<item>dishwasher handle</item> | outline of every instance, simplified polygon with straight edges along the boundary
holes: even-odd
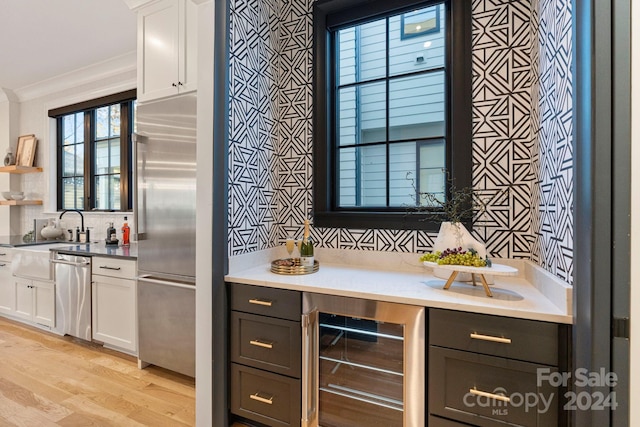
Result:
[[[49,259],[50,263],[57,264],[61,264],[74,266],[83,267],[88,266],[92,263],[91,262],[90,260],[85,260],[80,262],[76,262],[68,261],[60,259]]]

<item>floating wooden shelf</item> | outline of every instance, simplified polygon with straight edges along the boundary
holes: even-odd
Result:
[[[2,200],[1,202],[0,200],[0,205],[7,205],[11,206],[22,205],[42,205],[42,200]]]
[[[12,165],[10,166],[6,166],[0,167],[0,172],[18,174],[31,173],[42,172],[44,168],[40,167],[34,167],[22,166]]]

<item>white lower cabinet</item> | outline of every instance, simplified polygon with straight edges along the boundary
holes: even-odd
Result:
[[[135,272],[135,261],[129,261],[118,259],[111,259],[94,257],[93,263],[94,267],[94,273],[92,277],[92,336],[94,340],[100,341],[109,346],[124,350],[132,354],[137,354],[137,332],[136,327],[137,323],[136,284],[134,277],[126,274],[128,271]],[[101,274],[94,274],[97,270]],[[97,267],[103,267],[99,271]]]
[[[35,323],[53,328],[55,325],[55,284],[52,282],[47,282],[13,277],[15,302],[13,316]]]
[[[11,271],[11,260],[6,257],[7,253],[5,247],[0,254],[0,313],[12,315],[15,309],[15,289],[13,281],[13,277]]]

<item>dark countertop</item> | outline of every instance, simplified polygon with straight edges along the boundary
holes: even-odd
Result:
[[[137,259],[137,243],[131,243],[130,246],[115,246],[107,245],[103,242],[91,242],[90,244],[69,242],[69,246],[57,246],[50,250],[58,252],[75,255],[96,256],[105,256],[128,259]]]
[[[0,247],[17,247],[39,245],[45,244],[60,243],[65,243],[65,240],[57,240],[33,241],[24,241],[23,235],[11,235],[9,236],[0,236]]]

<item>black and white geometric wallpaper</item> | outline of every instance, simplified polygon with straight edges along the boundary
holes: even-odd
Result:
[[[487,243],[488,250],[495,257],[529,258],[565,280],[571,281],[572,237],[571,116],[571,75],[569,71],[571,23],[570,0],[473,0],[473,184],[478,189],[499,190],[507,183],[511,185],[508,197],[492,205],[481,219],[483,226],[474,228],[474,234]],[[231,6],[229,194],[229,254],[235,255],[268,248],[282,243],[287,235],[300,235],[303,220],[312,216],[313,161],[312,156],[312,31],[311,0],[290,1],[270,0],[235,0]],[[336,229],[315,228],[313,234],[320,247],[409,252],[429,251],[435,236],[422,231]],[[552,51],[560,46],[562,53]],[[563,159],[555,157],[559,151]]]
[[[571,58],[573,49],[572,38],[572,15],[571,2],[567,0],[538,0],[539,4],[539,23],[536,27],[539,50],[539,79],[538,92],[539,124],[535,133],[536,140],[534,158],[536,184],[533,195],[535,241],[532,248],[532,260],[568,283],[572,283],[573,268],[573,119]]]

